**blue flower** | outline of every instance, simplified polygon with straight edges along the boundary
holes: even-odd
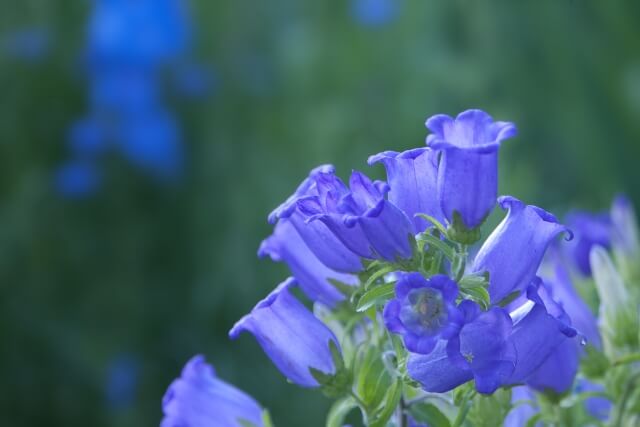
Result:
[[[499,199],[499,203],[503,209],[508,209],[507,215],[501,223],[491,234],[484,243],[476,256],[471,269],[475,273],[489,272],[489,290],[492,304],[496,304],[512,292],[524,290],[534,278],[549,244],[559,233],[567,231],[566,227],[559,223],[553,215],[536,206],[526,205],[517,199],[509,196],[504,196]]]
[[[424,219],[415,215],[421,213],[432,216],[443,223],[443,218],[439,200],[435,196],[437,192],[438,159],[439,153],[428,148],[419,148],[399,153],[392,151],[386,151],[370,157],[367,161],[370,165],[381,161],[386,169],[388,182],[390,189],[388,197],[389,201],[399,208],[412,220],[417,231],[424,231],[429,223]]]
[[[84,158],[93,158],[105,152],[108,146],[109,131],[97,117],[89,117],[76,121],[71,127],[68,134],[68,140],[71,151],[77,156]]]
[[[387,184],[379,181],[373,182],[361,172],[354,171],[350,178],[349,189],[335,176],[320,175],[316,178],[319,188],[327,188],[319,196],[302,198],[298,202],[299,210],[306,215],[308,222],[321,221],[352,251],[365,258],[383,259],[391,262],[411,258],[413,254],[411,240],[415,232],[413,225],[405,213],[384,198],[389,189]]]
[[[401,275],[395,288],[396,297],[386,304],[383,315],[386,327],[391,332],[402,335],[407,349],[413,353],[427,354],[433,351],[439,339],[449,339],[457,333],[463,320],[462,315],[455,305],[455,300],[458,294],[458,288],[455,282],[444,275],[436,275],[426,280],[420,273],[407,273]]]
[[[90,99],[93,109],[103,114],[108,114],[120,118],[126,118],[132,115],[143,114],[156,108],[160,103],[158,74],[155,69],[118,65],[105,66],[101,65],[97,70],[92,71],[90,83]]]
[[[508,122],[496,122],[486,113],[480,110],[468,110],[461,113],[454,119],[450,116],[441,114],[430,117],[426,122],[427,128],[433,133],[427,137],[426,143],[435,150],[442,151],[442,156],[438,176],[438,195],[444,216],[453,225],[455,213],[459,214],[464,226],[469,229],[478,228],[495,206],[497,196],[498,150],[502,141],[516,135],[515,124]]]
[[[262,417],[262,408],[254,399],[240,390],[216,377],[214,369],[211,365],[207,364],[203,356],[197,355],[190,360],[185,366],[180,377],[170,385],[165,394],[162,402],[164,417],[161,423],[161,427],[244,427],[242,421],[249,422],[258,427],[263,426]]]
[[[565,222],[574,234],[575,238],[564,247],[569,256],[569,258],[581,273],[587,276],[591,276],[591,269],[589,261],[589,254],[591,250],[595,245],[599,245],[609,249],[611,246],[611,238],[612,226],[610,216],[606,213],[596,214],[588,212],[576,211],[566,216]]]
[[[475,378],[477,391],[483,393],[493,393],[513,371],[516,358],[515,348],[508,340],[512,326],[510,317],[503,309],[496,307],[483,313],[476,303],[466,300],[459,305],[464,317],[464,324],[457,335],[453,336],[447,343],[441,340],[433,353],[428,355],[410,354],[407,368],[410,376],[419,382],[426,391],[435,392],[445,392]]]
[[[569,338],[575,337],[577,333],[570,325],[570,320],[560,305],[556,303],[551,299],[544,286],[530,285],[527,289],[528,301],[516,310],[510,313],[514,325],[512,333],[509,339],[515,347],[518,357],[514,371],[504,384],[515,384],[526,382],[532,377],[537,387],[543,387],[543,373],[536,380],[535,373],[560,345]],[[562,365],[561,369],[566,368],[567,372],[562,373],[573,378],[576,373],[570,360],[566,365]],[[567,377],[563,377],[560,382],[565,382]]]
[[[607,420],[613,406],[611,401],[603,397],[590,397],[584,400],[584,405],[588,413],[592,416],[602,421]],[[605,392],[605,388],[602,384],[595,383],[581,377],[577,382],[577,385],[575,391],[577,393],[600,392],[600,393]]]
[[[572,325],[581,335],[585,337],[588,345],[592,345],[600,350],[602,346],[600,334],[596,318],[591,310],[574,288],[569,272],[556,256],[551,263],[550,272],[542,276],[549,289],[552,289],[554,300],[561,304],[564,310],[571,320]]]
[[[296,285],[294,279],[290,278],[278,286],[271,294],[257,304],[251,312],[238,321],[230,331],[229,336],[234,340],[243,330],[252,333],[265,352],[280,371],[291,381],[303,387],[316,387],[320,385],[309,371],[311,367],[325,374],[332,375],[336,373],[336,368],[330,348],[331,341],[339,348],[337,339],[327,326],[318,319],[299,301],[289,292],[290,288]]]
[[[565,339],[558,345],[544,361],[527,379],[526,384],[533,389],[543,392],[552,392],[561,394],[569,390],[573,384],[578,369],[579,361],[579,343],[575,340],[571,340]]]
[[[312,170],[309,175],[289,198],[272,212],[269,216],[269,222],[275,224],[280,220],[288,220],[296,229],[309,248],[323,264],[335,271],[346,272],[358,272],[362,270],[363,266],[359,256],[347,247],[320,221],[307,222],[307,216],[301,212],[298,206],[298,201],[307,196],[318,196],[320,192],[315,177],[326,174],[333,174],[334,168],[330,165],[322,165]]]
[[[91,162],[80,160],[75,160],[68,162],[60,167],[56,172],[54,182],[57,191],[64,196],[72,198],[80,198],[88,196],[97,190],[101,183],[101,176],[95,165]]]
[[[398,14],[398,0],[351,0],[351,14],[356,21],[363,25],[371,27],[377,27],[390,23]]]
[[[518,386],[512,388],[512,400],[511,398],[512,408],[504,421],[504,427],[519,427],[526,426],[530,419],[539,412],[539,409],[535,403],[535,396],[532,390],[526,386]],[[539,420],[533,427],[542,427],[542,424]]]
[[[191,37],[184,0],[97,0],[88,27],[88,49],[92,61],[97,63],[110,62],[146,65],[155,65],[180,55],[186,50]]]
[[[147,114],[135,115],[129,118],[125,119],[119,133],[119,142],[123,155],[134,165],[158,178],[165,179],[176,179],[182,171],[183,161],[183,149],[179,127],[175,120],[169,113],[160,111],[152,111]]]
[[[333,306],[344,299],[344,295],[327,279],[333,279],[348,284],[356,284],[355,276],[336,272],[322,264],[307,246],[289,220],[283,219],[276,224],[273,234],[263,241],[258,252],[259,256],[269,255],[273,261],[282,261],[286,263],[305,294],[313,301],[317,301],[329,306]]]

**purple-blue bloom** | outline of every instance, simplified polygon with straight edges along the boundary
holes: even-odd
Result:
[[[326,374],[336,374],[336,368],[330,348],[330,340],[339,348],[339,343],[331,330],[318,319],[298,300],[290,293],[289,289],[297,285],[293,278],[289,278],[281,284],[264,299],[257,304],[252,311],[237,322],[229,333],[230,338],[236,339],[243,330],[252,333],[265,352],[280,371],[291,381],[303,387],[316,387],[320,385],[310,372],[310,367]]]
[[[313,301],[317,301],[329,306],[333,306],[344,299],[344,295],[327,279],[333,279],[348,284],[356,284],[355,276],[334,271],[322,264],[306,245],[291,222],[286,219],[282,219],[275,225],[273,234],[263,241],[258,252],[259,257],[269,255],[273,261],[281,261],[286,263],[305,295]]]
[[[413,220],[416,231],[420,232],[425,230],[429,224],[425,219],[415,216],[420,213],[430,215],[443,223],[443,217],[438,198],[436,197],[437,191],[438,159],[439,153],[429,148],[417,148],[400,153],[392,151],[386,151],[370,157],[367,162],[371,165],[380,162],[384,165],[387,175],[387,179],[390,189],[388,197],[389,201],[402,210],[409,218]]]
[[[68,139],[69,147],[74,154],[83,158],[91,158],[96,157],[104,152],[108,147],[108,131],[98,117],[94,117],[90,116],[76,121],[71,127],[68,134]]]
[[[513,371],[516,360],[516,354],[512,344],[508,340],[512,325],[509,316],[503,309],[495,307],[483,313],[477,304],[466,299],[460,305],[465,322],[458,335],[451,338],[446,344],[442,339],[430,355],[410,354],[407,367],[410,376],[421,384],[424,390],[431,392],[446,392],[475,378],[477,391],[481,393],[493,393]]]
[[[398,6],[398,0],[351,0],[351,14],[356,21],[363,25],[371,27],[378,27],[389,23],[397,16],[399,7]]]
[[[77,160],[68,162],[60,167],[55,174],[54,183],[57,191],[64,196],[72,198],[83,198],[93,193],[101,184],[101,175],[96,166],[91,161]]]
[[[481,393],[493,393],[513,371],[517,356],[514,345],[508,339],[512,330],[512,320],[504,309],[495,306],[484,313],[476,303],[466,299],[459,305],[464,314],[465,322],[458,336],[453,337],[448,343],[447,350],[450,360],[459,367],[472,372],[474,378],[477,391]]]
[[[504,421],[504,427],[519,427],[526,426],[530,419],[539,412],[539,408],[535,404],[535,396],[532,390],[526,386],[518,386],[512,388],[512,397],[511,401],[513,406]],[[535,427],[542,427],[542,422],[538,421],[535,425]]]
[[[308,176],[288,199],[274,210],[269,216],[269,222],[274,225],[280,220],[288,220],[296,229],[309,248],[324,265],[336,271],[345,272],[358,272],[362,270],[363,266],[359,256],[341,242],[326,225],[319,221],[307,221],[307,216],[301,212],[298,206],[298,201],[303,198],[321,195],[316,178],[325,175],[332,176],[335,168],[331,165],[322,165],[313,169]],[[323,193],[327,190],[322,190],[324,199],[331,196]]]
[[[243,427],[242,421],[249,422],[258,427],[263,426],[262,417],[262,408],[253,398],[235,387],[217,378],[213,367],[205,362],[204,356],[196,355],[185,366],[180,377],[173,381],[165,393],[162,404],[164,416],[160,427]]]
[[[545,392],[549,391],[561,394],[570,389],[573,384],[578,369],[579,361],[579,342],[576,340],[565,339],[556,347],[546,359],[526,380],[526,384],[533,389],[538,391]]]
[[[570,325],[570,319],[559,304],[555,303],[548,294],[545,288],[538,279],[538,286],[530,285],[527,289],[528,301],[510,314],[514,325],[512,333],[509,339],[515,347],[518,357],[514,371],[504,384],[515,384],[527,382],[560,345],[568,339],[576,336],[577,332]],[[567,376],[571,375],[571,381],[575,375],[572,360],[568,358],[567,365],[562,367],[567,369]],[[541,387],[544,383],[544,379],[548,377],[546,373],[542,373],[534,381],[537,387]],[[560,382],[564,381],[564,377]]]
[[[584,400],[584,405],[588,413],[592,416],[604,422],[608,418],[612,408],[612,402],[608,399],[604,397],[590,397]],[[605,388],[602,384],[595,383],[581,377],[577,382],[575,393],[600,392],[605,392]]]
[[[351,250],[363,257],[381,259],[391,262],[411,258],[413,254],[411,240],[415,232],[413,225],[405,213],[385,198],[389,188],[386,183],[379,181],[374,182],[358,171],[354,171],[350,177],[349,189],[335,176],[320,175],[316,178],[319,188],[327,188],[327,192],[322,190],[320,196],[303,198],[298,201],[299,210],[306,215],[309,222],[321,221]]]
[[[484,243],[476,256],[471,269],[475,273],[488,272],[490,276],[488,289],[492,304],[496,304],[512,292],[524,290],[534,278],[548,246],[557,235],[568,230],[551,214],[536,206],[526,205],[518,199],[508,196],[502,196],[498,201],[501,207],[508,210],[507,216],[491,234]]]
[[[480,110],[468,110],[461,113],[454,119],[447,115],[441,114],[430,117],[426,122],[426,126],[432,133],[426,140],[427,145],[442,153],[438,174],[438,195],[444,215],[451,225],[454,220],[454,215],[457,211],[465,227],[471,229],[478,227],[491,212],[496,203],[498,179],[498,152],[501,142],[516,135],[516,126],[509,122],[494,121],[488,114]]]
[[[597,214],[588,212],[576,211],[566,216],[565,222],[574,234],[574,240],[563,246],[570,259],[576,267],[584,276],[591,276],[591,268],[589,260],[589,255],[592,248],[597,245],[607,248],[611,248],[611,236],[612,228],[611,219],[608,213],[601,213]]]
[[[407,349],[412,353],[428,354],[433,351],[439,339],[446,340],[454,336],[459,330],[463,319],[462,315],[455,305],[455,300],[458,295],[458,289],[457,284],[445,275],[436,275],[426,280],[420,273],[407,273],[401,275],[396,285],[395,290],[396,297],[386,304],[383,315],[386,327],[391,332],[402,335]]]

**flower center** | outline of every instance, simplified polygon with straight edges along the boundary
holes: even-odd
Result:
[[[400,314],[400,319],[408,330],[418,335],[435,335],[445,325],[448,315],[446,308],[443,303],[442,295],[439,291],[429,288],[423,288],[410,291],[403,303]]]

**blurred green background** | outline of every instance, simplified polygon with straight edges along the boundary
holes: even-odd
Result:
[[[388,149],[399,151],[424,144],[426,116],[437,113],[455,114],[470,107],[485,109],[497,119],[517,122],[520,134],[502,146],[500,194],[511,194],[561,215],[571,208],[605,209],[615,192],[624,191],[638,204],[640,197],[640,2],[628,1],[576,0],[432,1],[388,0],[380,13],[380,1],[222,0],[192,0],[190,6],[195,35],[193,56],[216,72],[206,96],[193,100],[171,100],[170,105],[184,132],[185,166],[181,180],[168,184],[150,178],[115,155],[103,159],[103,187],[87,198],[63,198],[52,186],[52,173],[69,154],[64,140],[70,123],[86,111],[86,87],[76,70],[92,1],[50,0],[0,0],[0,38],[24,27],[46,28],[49,39],[48,53],[37,61],[20,59],[5,49],[0,55],[0,426],[156,426],[161,418],[161,396],[191,355],[203,352],[222,378],[234,383],[268,407],[277,426],[321,426],[330,402],[319,394],[287,384],[249,335],[231,343],[226,337],[231,325],[288,274],[284,265],[256,259],[257,246],[270,232],[266,214],[288,196],[312,166],[332,162],[344,177],[354,167],[382,178],[382,169],[367,167],[366,156]]]

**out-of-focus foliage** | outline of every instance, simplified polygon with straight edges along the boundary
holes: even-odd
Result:
[[[166,88],[166,100],[182,129],[185,154],[184,172],[179,182],[157,182],[115,154],[104,157],[102,186],[90,197],[69,201],[54,190],[54,171],[68,156],[67,138],[70,125],[87,111],[87,85],[81,64],[91,0],[0,0],[0,379],[0,426],[138,426],[158,424],[162,394],[186,360],[199,351],[207,355],[223,378],[238,385],[271,410],[276,425],[322,425],[329,401],[286,383],[249,337],[230,343],[226,334],[233,323],[287,274],[284,266],[255,259],[258,242],[270,232],[265,215],[288,195],[312,166],[333,160],[344,175],[352,164],[366,170],[366,156],[387,149],[400,150],[424,144],[424,117],[439,112],[452,114],[470,107],[482,108],[498,119],[517,122],[520,135],[504,144],[501,161],[501,191],[561,213],[570,207],[605,208],[614,193],[623,190],[639,203],[640,113],[640,3],[596,0],[466,1],[353,0],[307,1],[194,0],[189,3],[194,28],[193,55],[204,67],[201,75],[184,75],[188,84],[210,83],[203,97],[185,100]]]

